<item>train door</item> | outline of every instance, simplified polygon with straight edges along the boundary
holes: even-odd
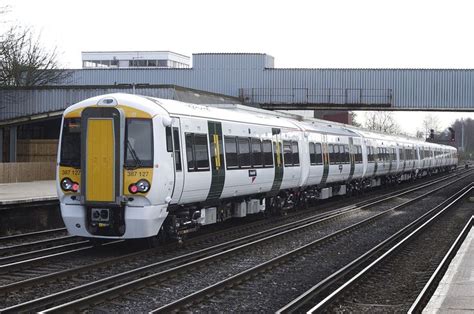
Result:
[[[323,164],[323,174],[321,182],[321,186],[325,186],[329,173],[329,168],[330,162],[329,158],[328,145],[327,134],[323,134],[322,137],[322,144]]]
[[[402,171],[404,172],[406,168],[406,150],[404,145],[401,149],[402,153],[403,162],[403,166]]]
[[[275,168],[274,179],[273,184],[271,190],[268,194],[269,196],[273,196],[277,195],[280,189],[282,183],[284,171],[283,164],[282,148],[281,135],[281,130],[277,128],[272,128],[272,137],[274,156],[274,162]]]
[[[125,120],[122,112],[115,108],[109,108],[91,107],[84,110],[81,117],[82,137],[81,147],[82,151],[87,153],[82,155],[81,162],[81,178],[83,201],[86,205],[120,205],[122,188],[123,147],[121,141],[124,137],[124,124]]]
[[[210,190],[206,200],[215,200],[219,199],[222,193],[224,187],[225,179],[225,166],[223,146],[222,126],[220,122],[208,121],[209,141],[210,152],[211,158],[211,169],[212,173],[211,184]]]
[[[379,147],[373,146],[374,165],[374,169],[372,177],[373,176],[374,178],[377,174],[378,167],[379,155],[379,151],[380,151]],[[375,140],[374,143],[376,143]]]
[[[349,176],[347,180],[348,184],[351,181],[354,174],[355,168],[355,157],[353,141],[353,137],[349,137],[349,155],[350,167],[350,171]]]
[[[171,203],[175,204],[179,202],[183,190],[184,182],[184,174],[182,160],[182,148],[181,143],[183,142],[181,137],[180,118],[173,118],[171,129],[171,135],[173,147],[174,165],[174,186],[172,195],[172,199]]]

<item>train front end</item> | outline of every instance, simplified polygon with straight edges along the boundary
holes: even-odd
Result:
[[[155,237],[167,215],[167,202],[170,192],[167,185],[172,177],[167,166],[168,161],[157,162],[161,150],[154,143],[154,138],[160,137],[163,128],[156,127],[166,115],[159,106],[154,106],[147,98],[123,94],[114,94],[109,96],[95,97],[72,106],[64,111],[57,168],[57,187],[63,220],[70,234],[86,237],[118,239]],[[159,175],[161,180],[155,180]]]

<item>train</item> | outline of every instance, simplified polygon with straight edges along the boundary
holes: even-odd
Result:
[[[393,184],[455,169],[458,162],[457,151],[454,147],[432,143],[409,137],[379,133],[347,125],[233,104],[201,105],[145,96],[117,93],[90,98],[70,106],[63,113],[57,163],[57,187],[62,217],[69,234],[94,239],[180,239],[203,226],[218,223],[231,218],[263,213],[281,213],[339,195],[351,195],[379,185]]]

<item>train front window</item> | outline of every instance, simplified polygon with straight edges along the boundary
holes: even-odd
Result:
[[[60,164],[62,166],[76,167],[80,167],[81,149],[81,127],[80,118],[66,118],[64,120],[62,134]]]
[[[153,146],[152,125],[152,121],[147,119],[126,119],[126,126],[125,157],[125,167],[152,167],[153,163]]]

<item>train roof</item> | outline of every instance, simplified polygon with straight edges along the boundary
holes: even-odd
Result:
[[[125,104],[133,106],[146,111],[153,115],[162,114],[166,111],[167,113],[176,115],[198,117],[206,119],[216,119],[242,123],[249,123],[291,129],[300,129],[303,131],[323,132],[329,134],[353,136],[383,140],[401,142],[405,144],[422,144],[422,146],[442,148],[452,150],[457,149],[448,145],[444,145],[422,141],[419,139],[401,135],[392,135],[380,132],[373,131],[345,124],[312,118],[306,118],[302,116],[288,113],[267,110],[236,104],[220,104],[204,105],[188,103],[174,100],[157,98],[139,95],[135,95],[122,93],[113,93],[94,97],[84,100],[67,108],[64,113],[66,114],[71,111],[84,107],[98,104],[104,99],[114,99],[116,104]]]
[[[297,125],[291,120],[283,116],[269,114],[269,112],[261,111],[256,111],[249,115],[249,111],[242,109],[243,106],[236,106],[228,105],[219,107],[219,105],[204,105],[188,103],[174,100],[145,97],[148,99],[153,101],[164,109],[170,114],[186,116],[198,117],[208,119],[215,119],[243,123],[249,123],[259,125],[267,125],[276,127],[280,127],[292,129],[298,129]]]

